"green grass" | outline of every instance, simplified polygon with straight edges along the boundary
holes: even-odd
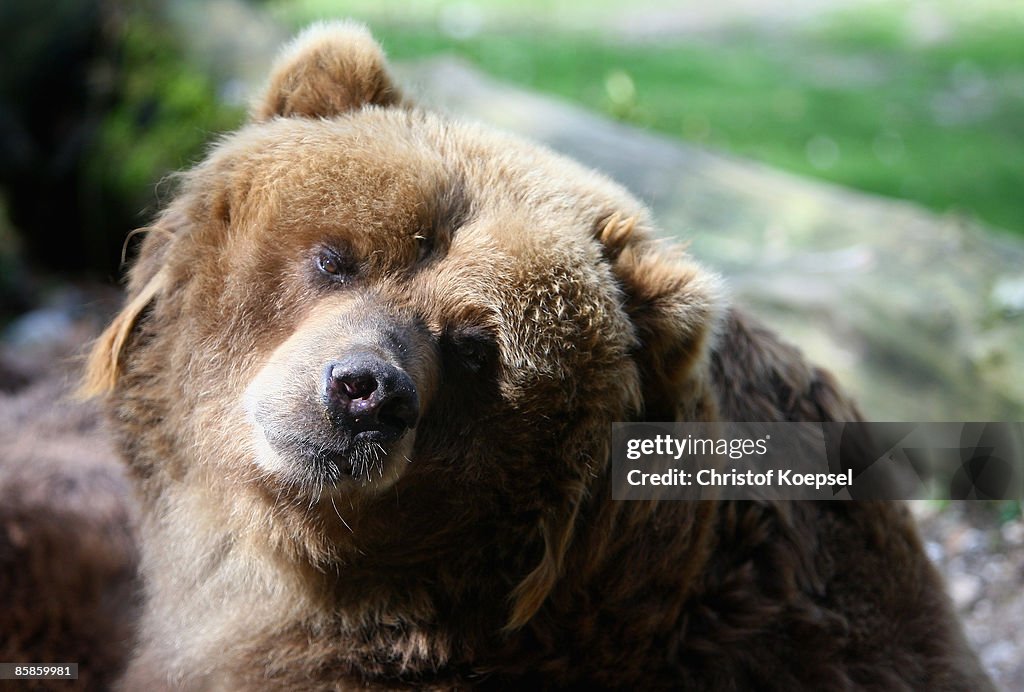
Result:
[[[915,19],[897,11],[898,4],[864,13],[835,15],[813,27],[779,33],[739,28],[710,35],[656,42],[616,40],[608,30],[567,28],[565,21],[539,22],[536,13],[550,5],[563,14],[565,4],[531,0],[528,10],[459,39],[437,30],[437,2],[419,2],[415,13],[369,16],[370,25],[393,59],[414,59],[440,53],[460,55],[496,77],[570,100],[620,119],[683,139],[759,160],[776,167],[874,193],[913,200],[944,214],[952,211],[1024,235],[1024,19],[996,1],[997,12],[958,15],[944,2],[947,36],[922,38]],[[322,14],[317,2],[278,2],[277,11],[297,25]],[[355,1],[352,14],[359,16],[365,8]],[[511,13],[508,2],[499,2],[498,10]]]

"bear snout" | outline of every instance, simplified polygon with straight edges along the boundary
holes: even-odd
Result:
[[[323,370],[322,386],[322,400],[331,422],[354,439],[358,436],[377,442],[391,442],[402,436],[406,431],[415,427],[419,416],[419,396],[412,378],[403,370],[370,353],[356,353],[341,360],[328,362]]]
[[[429,406],[437,383],[439,364],[430,333],[416,322],[390,318],[377,310],[336,312],[324,310],[303,321],[286,341],[271,353],[244,390],[240,404],[251,436],[252,462],[269,476],[318,494],[324,485],[347,487],[348,479],[355,479],[359,488],[380,490],[395,482],[405,469],[415,443],[417,427]]]

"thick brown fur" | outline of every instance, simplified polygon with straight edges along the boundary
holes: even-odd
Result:
[[[90,393],[106,398],[116,437],[141,501],[142,571],[147,596],[136,652],[122,689],[337,689],[430,687],[689,689],[986,689],[989,684],[964,639],[905,509],[894,503],[615,502],[610,496],[609,425],[618,420],[858,420],[858,413],[826,373],[805,365],[800,354],[725,305],[715,278],[678,247],[656,240],[647,210],[620,187],[535,145],[419,110],[398,98],[376,44],[358,26],[319,26],[287,49],[246,127],[218,143],[205,161],[184,176],[180,194],[154,224],[131,273],[127,306],[92,352],[87,380]],[[416,429],[377,449],[352,446],[349,458],[322,463],[334,431],[315,393],[324,365],[354,350],[374,353],[408,374],[420,394]]]

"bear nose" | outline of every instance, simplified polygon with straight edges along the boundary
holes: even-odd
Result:
[[[372,354],[359,354],[326,364],[324,369],[323,396],[328,413],[335,424],[354,435],[365,432],[376,433],[375,439],[386,442],[397,439],[408,429],[415,427],[419,412],[418,392],[410,376],[403,370]]]

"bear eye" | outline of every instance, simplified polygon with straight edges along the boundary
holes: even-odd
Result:
[[[326,249],[321,249],[315,257],[315,264],[319,272],[329,277],[335,281],[344,281],[351,275],[352,271],[350,266],[342,260],[340,256],[334,251]]]
[[[416,242],[417,254],[417,264],[424,262],[430,255],[433,251],[434,247],[434,242],[432,237],[419,233],[418,233],[413,237]]]
[[[462,327],[449,332],[446,340],[452,353],[462,368],[474,373],[480,372],[493,363],[496,357],[496,344],[492,335],[486,329],[475,327]]]

